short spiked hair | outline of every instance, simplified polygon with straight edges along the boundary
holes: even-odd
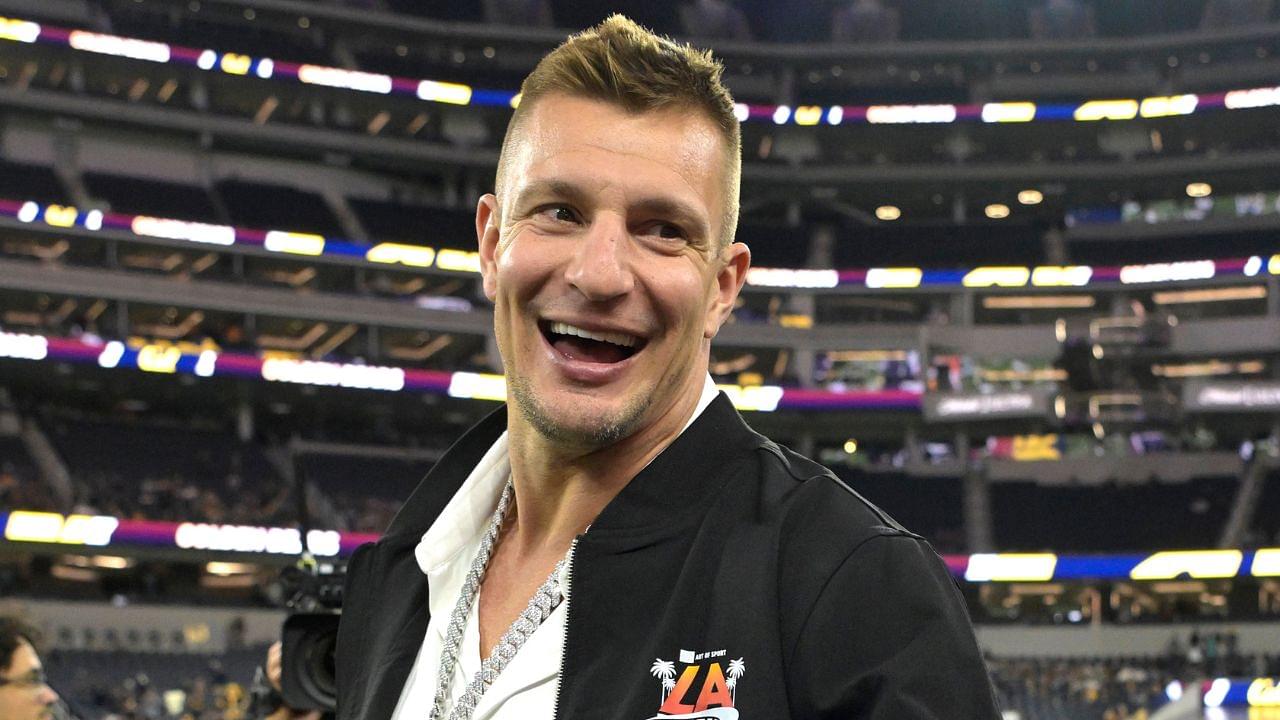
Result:
[[[497,187],[502,188],[511,145],[518,134],[517,130],[540,98],[558,93],[612,104],[634,114],[673,108],[701,112],[719,128],[726,152],[726,197],[720,246],[728,245],[735,235],[738,217],[741,167],[741,134],[732,96],[722,81],[723,65],[709,53],[658,35],[617,13],[596,26],[572,36],[540,61],[521,86],[520,100],[508,126],[498,166]]]

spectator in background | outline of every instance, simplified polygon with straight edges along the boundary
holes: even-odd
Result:
[[[690,37],[705,39],[722,39],[744,41],[752,41],[752,33],[742,10],[734,6],[730,0],[696,0],[679,6],[679,15],[683,33]]]
[[[885,7],[880,0],[855,0],[835,6],[832,17],[832,40],[839,42],[852,42],[871,43],[896,41],[900,38],[901,24],[899,10]]]
[[[35,631],[14,617],[0,616],[0,717],[4,720],[40,720],[52,717],[59,697],[47,682],[43,666],[34,646]]]
[[[1046,0],[1044,5],[1029,10],[1029,20],[1031,36],[1036,39],[1062,40],[1091,38],[1096,36],[1096,23],[1094,11],[1080,0]]]
[[[483,0],[483,8],[485,21],[490,24],[526,27],[541,27],[548,28],[555,27],[549,0]]]
[[[1211,30],[1236,27],[1245,27],[1268,22],[1272,12],[1273,0],[1209,0],[1205,7],[1200,26],[1202,30]]]

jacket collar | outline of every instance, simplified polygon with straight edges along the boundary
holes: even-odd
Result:
[[[770,441],[751,430],[724,394],[719,393],[701,414],[606,506],[589,530],[593,539],[641,540],[655,533],[665,534],[685,525],[683,521],[696,517],[726,480],[725,471],[734,461],[740,461],[742,450],[766,445]],[[506,429],[507,407],[497,409],[461,437],[423,479],[393,520],[380,544],[389,549],[412,551],[475,468],[485,461]]]

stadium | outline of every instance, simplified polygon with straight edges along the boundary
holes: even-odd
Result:
[[[740,240],[751,248],[752,266],[733,314],[712,345],[711,376],[755,429],[821,463],[938,550],[962,592],[1006,720],[1280,719],[1280,10],[1269,0],[923,0],[638,2],[334,0],[0,0],[0,608],[37,627],[49,684],[62,697],[54,718],[286,718],[261,671],[287,617],[284,689],[292,707],[322,712],[333,696],[330,628],[346,557],[381,534],[422,477],[461,434],[508,397],[476,251],[475,203],[493,188],[499,149],[524,76],[568,35],[617,12],[721,58],[743,138]]]

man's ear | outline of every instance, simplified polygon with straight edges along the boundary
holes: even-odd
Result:
[[[708,339],[714,338],[733,310],[738,295],[744,283],[750,264],[750,249],[743,243],[735,242],[722,249],[716,262],[720,265],[716,279],[715,295],[705,318],[704,337]]]
[[[492,194],[485,194],[478,201],[475,220],[483,288],[487,298],[492,301],[496,298],[497,280],[496,254],[498,249],[500,217],[496,196]]]

